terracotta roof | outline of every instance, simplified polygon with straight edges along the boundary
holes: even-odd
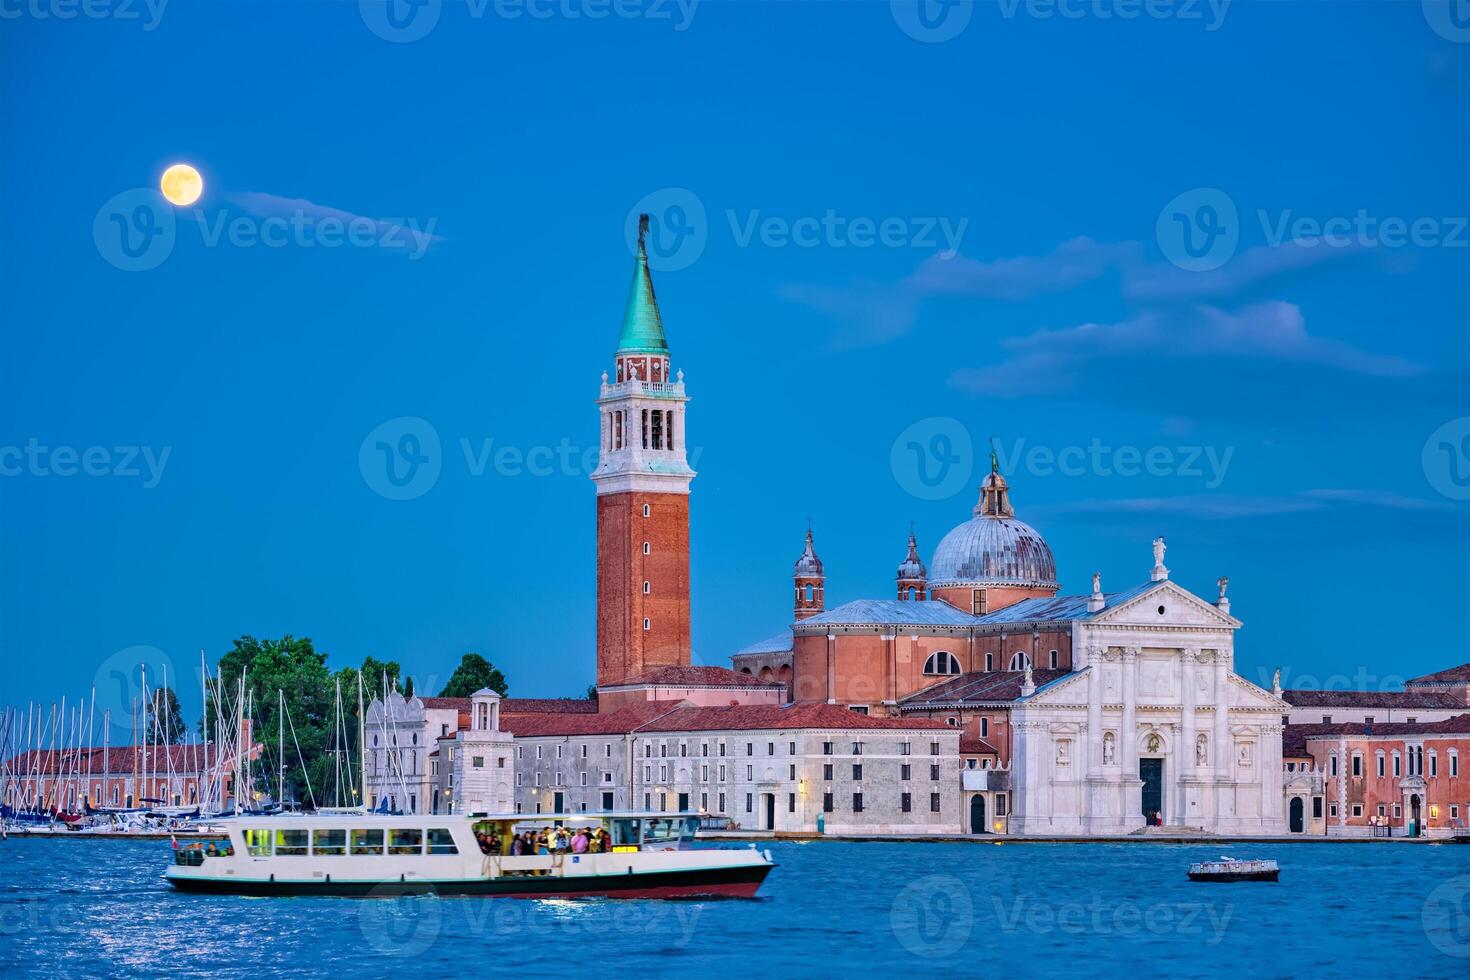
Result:
[[[1405,708],[1466,708],[1465,698],[1448,692],[1433,690],[1403,691],[1328,691],[1304,689],[1282,691],[1282,699],[1297,707],[1342,707]]]
[[[723,667],[690,665],[686,666],[669,666],[656,669],[626,680],[609,688],[639,685],[706,687],[773,688],[785,686],[778,682],[760,680],[749,674]]]
[[[1413,678],[1406,682],[1407,685],[1428,684],[1470,683],[1470,663]]]
[[[596,713],[597,705],[595,700],[584,698],[503,698],[500,703],[500,714],[558,713]],[[456,709],[467,719],[471,706],[471,698],[437,698],[422,698],[425,708],[444,709]]]
[[[787,730],[800,728],[844,730],[850,729],[873,730],[952,730],[941,721],[924,719],[885,718],[859,713],[837,705],[822,703],[800,703],[784,705],[745,705],[684,707],[641,727],[640,731]]]
[[[1020,698],[1024,679],[1024,671],[984,671],[967,673],[933,685],[900,699],[900,708],[904,710],[923,710],[930,706],[976,704],[1014,701]],[[1038,689],[1071,673],[1070,671],[1045,669],[1032,671],[1033,682]]]
[[[959,745],[960,755],[985,754],[998,755],[998,749],[991,743],[984,739],[977,739],[961,738]]]
[[[171,770],[177,773],[192,772],[204,769],[206,749],[203,745],[159,745],[59,750],[43,749],[31,750],[12,757],[7,764],[9,771],[21,777],[36,770],[47,775],[80,771],[84,775],[89,768],[93,776],[128,774],[146,768],[150,772]],[[211,767],[215,764],[220,750],[215,744],[209,743],[207,752]],[[233,757],[234,745],[226,747],[226,755]]]
[[[686,701],[640,702],[605,714],[593,715],[528,715],[505,719],[502,727],[521,737],[748,730],[832,729],[836,730],[952,730],[943,723],[935,720],[882,718],[854,712],[840,706],[821,703],[769,705],[696,706]]]
[[[1369,724],[1360,722],[1296,725],[1286,725],[1283,734],[1283,756],[1306,756],[1306,744],[1308,740],[1348,736],[1361,738],[1368,737],[1396,737],[1426,735],[1462,735],[1470,737],[1470,713],[1464,713],[1441,721],[1431,722],[1377,723]]]

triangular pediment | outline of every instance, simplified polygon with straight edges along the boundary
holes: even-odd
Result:
[[[1243,625],[1238,620],[1171,581],[1165,579],[1114,607],[1104,609],[1089,618],[1092,623],[1111,625],[1138,626],[1152,628],[1176,626],[1207,627],[1234,629]]]

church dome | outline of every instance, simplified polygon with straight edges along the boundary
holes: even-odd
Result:
[[[1057,585],[1054,556],[1041,535],[1029,525],[1016,519],[1008,497],[1008,486],[995,465],[981,486],[981,498],[974,510],[974,517],[950,531],[939,543],[930,562],[930,586],[937,587],[956,585],[1007,585],[1056,589]]]

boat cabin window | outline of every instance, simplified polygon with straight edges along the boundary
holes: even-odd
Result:
[[[313,854],[318,855],[330,855],[334,856],[346,854],[346,829],[318,829],[313,832]]]
[[[453,855],[458,853],[451,831],[443,828],[427,830],[428,854]]]
[[[612,828],[613,844],[615,848],[624,848],[633,849],[641,843],[642,819],[630,818],[610,820]]]
[[[280,856],[305,856],[308,852],[308,831],[304,829],[280,829],[275,832],[275,855]]]
[[[423,830],[416,828],[392,828],[389,832],[389,853],[396,855],[412,855],[422,853],[423,837]]]
[[[382,854],[384,845],[384,830],[380,829],[351,829],[351,853],[355,855]]]
[[[269,857],[272,853],[272,832],[264,829],[248,828],[243,831],[247,850],[250,856],[259,857]]]

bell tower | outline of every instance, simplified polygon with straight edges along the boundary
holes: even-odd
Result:
[[[927,571],[918,553],[916,536],[912,528],[908,541],[907,555],[898,567],[896,575],[898,599],[922,601],[927,599]]]
[[[793,576],[795,591],[794,620],[799,621],[821,613],[824,609],[824,574],[822,562],[814,550],[813,534],[810,525],[806,534],[804,551],[794,566]]]
[[[686,459],[685,416],[687,400],[681,371],[670,377],[670,356],[648,264],[645,242],[649,216],[641,215],[637,256],[615,357],[613,379],[604,371],[598,402],[601,421],[600,463],[592,474],[597,497],[597,686],[616,685],[654,668],[690,664],[689,492],[694,473]]]

